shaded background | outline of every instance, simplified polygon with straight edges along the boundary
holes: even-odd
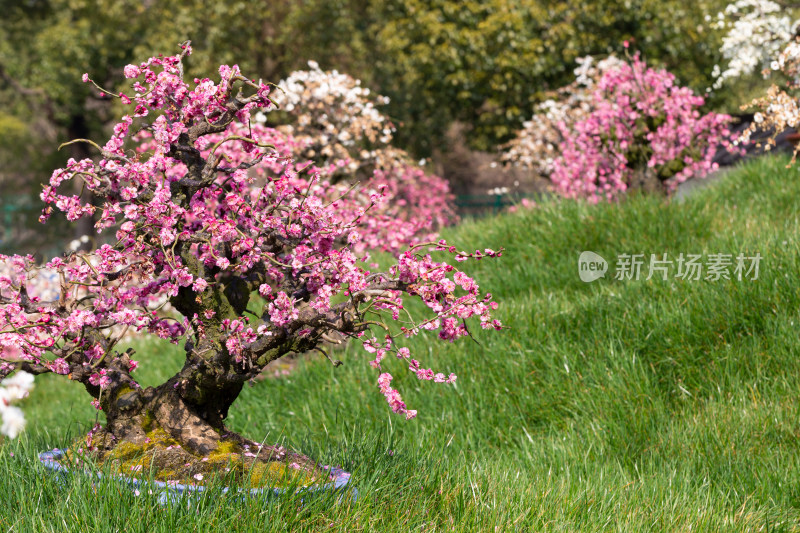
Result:
[[[239,64],[244,74],[276,82],[313,59],[324,69],[338,69],[362,80],[365,86],[392,99],[386,111],[398,127],[394,142],[418,158],[428,158],[434,170],[448,179],[454,192],[464,197],[513,183],[516,172],[492,167],[498,147],[513,136],[548,91],[570,83],[576,57],[622,53],[624,39],[641,51],[650,65],[667,68],[700,94],[711,84],[711,68],[719,62],[720,34],[703,21],[724,9],[726,1],[710,0],[688,3],[682,0],[563,0],[313,0],[225,3],[197,0],[4,0],[0,31],[0,251],[58,253],[64,242],[90,230],[71,226],[62,217],[44,227],[37,223],[41,183],[69,157],[91,157],[89,145],[78,143],[57,151],[58,144],[76,137],[98,139],[123,112],[119,104],[99,96],[80,80],[84,71],[108,90],[124,89],[123,67],[157,54],[175,54],[181,41],[191,39],[195,53],[186,61],[189,76],[214,77],[219,64]],[[708,110],[734,111],[763,81],[746,78],[708,98]]]

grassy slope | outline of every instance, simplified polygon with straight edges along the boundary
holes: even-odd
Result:
[[[291,498],[242,502],[211,497],[190,509],[160,508],[152,498],[135,497],[111,484],[98,484],[96,497],[88,483],[77,479],[60,488],[41,482],[40,475],[30,470],[34,451],[58,445],[95,418],[80,389],[43,377],[25,407],[31,422],[26,436],[0,450],[0,526],[34,530],[123,529],[132,531],[189,529],[237,531],[334,528],[345,531],[476,530],[674,530],[715,531],[800,529],[800,394],[798,248],[800,182],[797,169],[784,170],[784,158],[753,162],[719,184],[678,205],[640,196],[618,205],[587,206],[564,201],[528,212],[465,224],[445,235],[452,241],[480,248],[505,246],[505,258],[468,265],[469,270],[501,303],[500,318],[511,328],[499,334],[476,332],[481,344],[416,340],[408,346],[424,364],[459,374],[456,387],[417,382],[415,377],[395,366],[396,383],[411,408],[419,409],[419,418],[410,423],[389,414],[364,355],[353,347],[340,357],[347,363],[334,371],[327,362],[309,358],[289,378],[270,380],[247,389],[231,414],[230,425],[255,439],[282,440],[321,460],[349,468],[362,497],[355,505],[335,504],[324,497],[301,506]],[[673,280],[580,282],[576,260],[582,250],[594,250],[610,260],[620,253],[762,253],[759,281],[686,282]],[[165,376],[179,364],[179,351],[144,342],[140,347],[145,382]]]

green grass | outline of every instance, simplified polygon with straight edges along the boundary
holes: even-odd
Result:
[[[800,531],[800,253],[800,173],[774,157],[750,163],[721,182],[680,203],[638,196],[616,205],[589,206],[571,202],[553,202],[524,213],[465,223],[445,235],[466,248],[506,247],[504,258],[465,266],[501,304],[498,315],[510,328],[500,333],[475,331],[477,340],[451,344],[416,338],[408,346],[424,364],[460,375],[455,387],[421,382],[398,365],[389,366],[408,405],[420,414],[410,423],[389,413],[364,352],[352,347],[340,356],[346,364],[334,370],[325,360],[305,358],[289,377],[264,381],[245,391],[230,414],[230,426],[256,440],[280,441],[324,462],[348,468],[361,497],[353,503],[325,496],[301,503],[297,496],[239,501],[212,491],[200,503],[164,508],[146,494],[138,497],[110,482],[90,483],[79,476],[57,486],[35,466],[35,452],[64,444],[93,422],[95,415],[80,387],[43,375],[24,407],[30,422],[26,435],[0,449],[0,529],[19,531],[296,531],[301,530],[390,531]],[[587,285],[577,275],[577,257],[589,249],[612,261],[619,253],[761,253],[758,281],[615,281],[612,275]],[[142,381],[153,384],[179,367],[181,350],[143,340],[139,345]]]

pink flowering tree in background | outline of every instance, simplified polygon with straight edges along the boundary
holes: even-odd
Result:
[[[379,390],[394,412],[412,419],[416,414],[393,388],[386,357],[397,360],[420,380],[451,384],[457,377],[427,368],[403,345],[403,339],[429,331],[448,343],[469,334],[466,320],[473,319],[485,329],[501,329],[501,324],[491,316],[496,304],[455,264],[501,254],[492,250],[463,252],[443,241],[419,243],[398,253],[396,263],[385,272],[369,271],[359,250],[367,214],[395,185],[389,184],[362,191],[358,202],[334,196],[322,176],[289,159],[288,137],[251,123],[251,113],[273,111],[269,86],[244,77],[237,67],[220,66],[218,83],[209,79],[183,80],[182,59],[191,51],[187,42],[179,56],[159,57],[123,69],[133,83],[131,92],[117,96],[130,108],[104,146],[95,145],[99,160],[72,161],[54,172],[43,192],[43,222],[57,209],[72,221],[95,215],[96,229],[111,241],[92,252],[72,252],[48,262],[43,268],[57,273],[59,284],[56,299],[45,298],[30,289],[41,269],[30,256],[1,257],[9,272],[0,278],[0,378],[21,370],[33,374],[51,373],[81,383],[106,417],[106,426],[94,429],[90,445],[101,453],[123,442],[143,443],[149,426],[155,424],[194,454],[208,454],[226,440],[247,441],[224,428],[227,413],[243,387],[271,362],[291,353],[317,351],[327,356],[326,341],[351,338],[362,344],[370,356]],[[147,331],[171,343],[183,343],[186,355],[183,368],[158,387],[141,387],[134,374],[138,364],[131,349],[122,353],[115,348],[126,331]],[[103,205],[86,204],[68,192],[78,175]],[[280,447],[265,447],[259,456],[262,461],[285,459],[288,452]],[[413,317],[403,303],[409,298],[421,301],[428,313]],[[428,252],[438,251],[453,258],[454,264],[435,261]],[[157,312],[168,303],[174,311],[167,317]],[[310,464],[305,457],[295,456],[299,464]]]
[[[552,92],[547,99],[536,106],[534,114],[530,120],[524,122],[522,129],[518,131],[513,139],[501,147],[500,161],[504,164],[523,168],[532,172],[536,177],[549,179],[553,171],[555,159],[560,155],[560,146],[564,139],[564,132],[569,132],[575,124],[586,118],[595,110],[593,94],[597,84],[606,71],[620,67],[624,62],[615,56],[611,55],[599,61],[590,56],[577,59],[578,67],[574,69],[575,81]]]
[[[309,70],[293,72],[278,84],[278,90],[271,92],[271,98],[279,105],[281,118],[275,121],[266,113],[255,113],[255,123],[261,126],[274,121],[274,136],[283,138],[280,143],[299,168],[304,168],[320,176],[322,185],[329,188],[336,197],[343,196],[342,209],[357,210],[368,204],[374,205],[363,218],[359,232],[362,247],[395,252],[406,246],[435,239],[436,230],[457,220],[453,207],[454,198],[445,179],[425,172],[406,152],[392,145],[395,126],[379,109],[388,103],[388,98],[373,94],[356,79],[338,71],[323,71],[316,62],[309,61]],[[372,197],[377,191],[379,196],[376,202]]]
[[[533,161],[537,158],[526,148],[543,144],[552,147],[536,165],[541,172],[548,175],[556,192],[570,198],[585,198],[592,202],[615,199],[631,188],[670,193],[686,179],[703,177],[716,168],[712,160],[718,148],[730,146],[729,116],[715,113],[701,114],[700,109],[705,100],[688,89],[678,85],[674,76],[666,71],[649,68],[637,53],[628,61],[615,60],[593,70],[598,76],[575,82],[591,89],[588,98],[568,94],[561,111],[555,103],[549,107],[559,111],[545,121],[533,119],[524,134],[520,134],[505,156],[511,163]]]

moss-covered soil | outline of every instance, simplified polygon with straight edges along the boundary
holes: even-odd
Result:
[[[257,443],[243,443],[238,439],[223,437],[217,450],[205,456],[197,456],[183,447],[160,427],[154,427],[147,432],[147,439],[142,445],[123,441],[107,451],[93,450],[87,443],[87,438],[81,438],[70,446],[63,461],[63,466],[107,469],[127,477],[156,480],[172,484],[197,485],[209,485],[216,482],[243,488],[267,488],[305,487],[326,482],[331,478],[323,468],[310,468],[291,461],[281,447],[263,447]]]

